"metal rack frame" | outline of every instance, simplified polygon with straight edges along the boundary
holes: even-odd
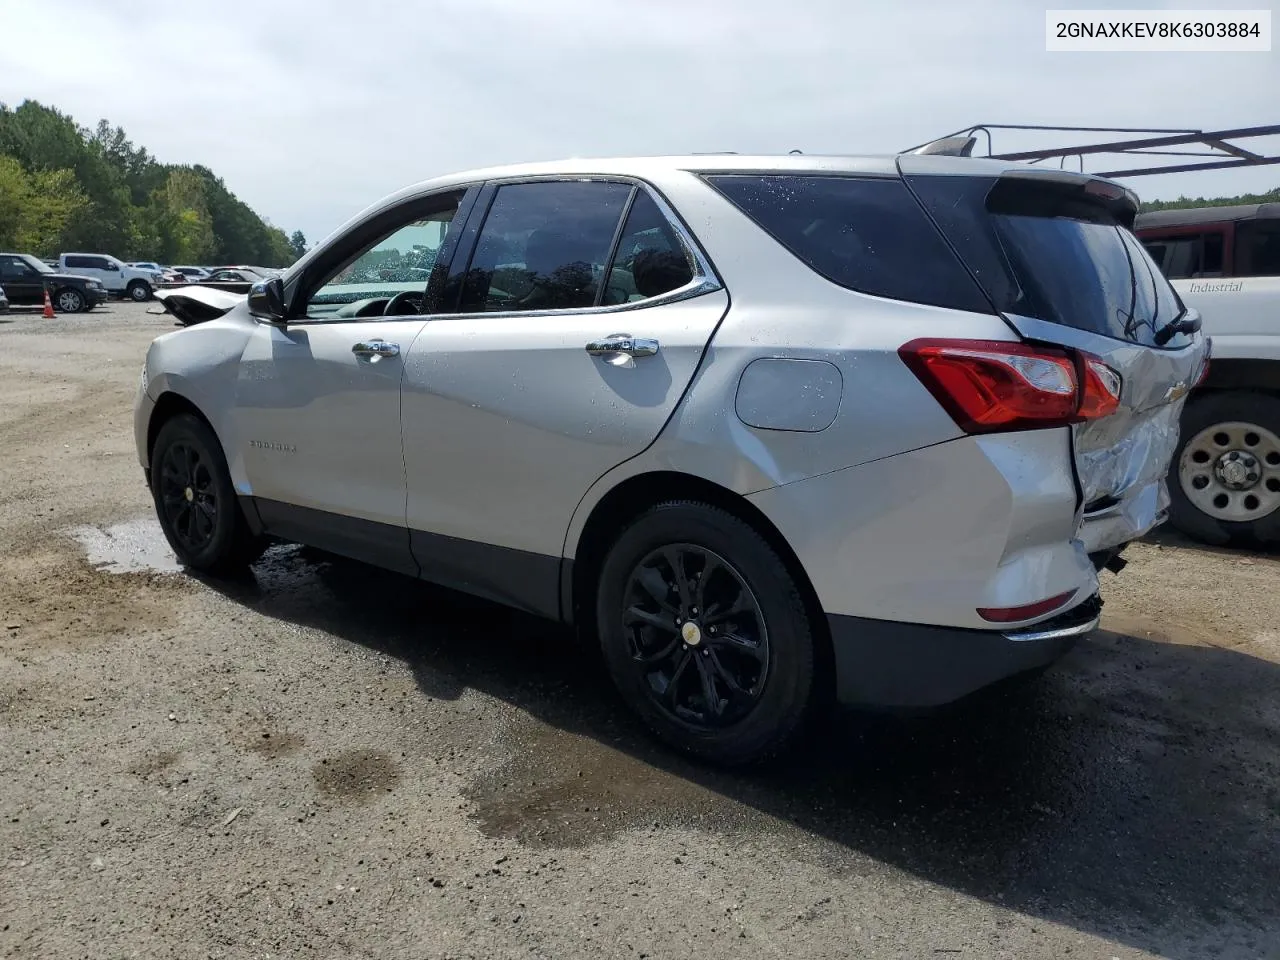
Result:
[[[1064,169],[1068,158],[1078,158],[1080,171],[1084,171],[1085,157],[1104,155],[1201,157],[1205,161],[1102,171],[1095,171],[1096,175],[1111,178],[1132,177],[1280,163],[1280,155],[1268,155],[1249,150],[1231,142],[1280,135],[1280,124],[1211,131],[1188,129],[1085,127],[982,123],[970,126],[903,152],[912,152],[948,141],[956,141],[956,146],[941,146],[936,152],[970,156],[981,132],[987,139],[987,157],[1010,161],[1025,161],[1033,164],[1056,158]],[[993,152],[993,130],[1143,134],[1148,136],[1074,146],[1003,153]],[[1192,145],[1207,147],[1207,151],[1165,149]]]

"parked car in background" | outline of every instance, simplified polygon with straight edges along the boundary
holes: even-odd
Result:
[[[252,268],[246,267],[237,267],[233,268],[216,268],[204,279],[208,282],[254,283],[266,278],[267,274],[261,273]]]
[[[125,264],[113,257],[100,254],[78,253],[64,253],[59,256],[59,269],[66,273],[72,273],[98,280],[110,294],[142,302],[150,299],[154,288],[160,281],[161,276],[157,271],[139,269]]]
[[[1280,203],[1161,210],[1140,215],[1134,227],[1144,246],[1186,303],[1201,312],[1214,355],[1206,379],[1195,389],[1182,414],[1182,437],[1169,479],[1172,524],[1193,538],[1212,544],[1259,545],[1280,543]]]
[[[2,285],[0,285],[0,314],[4,314],[9,312],[10,305],[6,294]]]
[[[163,266],[154,262],[132,262],[127,266],[137,269],[151,272],[157,274],[161,283],[181,282],[184,277],[171,268]]]
[[[87,311],[107,299],[107,290],[98,280],[53,270],[43,261],[31,255],[12,253],[0,253],[0,283],[4,286],[11,304],[38,305],[43,303],[46,289],[56,310],[65,313]]]
[[[203,267],[184,265],[176,265],[171,268],[175,273],[180,275],[182,279],[189,280],[198,280],[207,279],[209,275],[209,271]]]
[[[253,561],[269,535],[308,544],[578,624],[598,643],[620,694],[662,739],[691,754],[727,764],[782,752],[827,702],[921,707],[949,701],[1006,676],[1049,663],[1099,623],[1098,570],[1165,518],[1165,484],[1184,396],[1207,360],[1204,336],[1131,232],[1137,199],[1115,182],[961,157],[843,158],[721,156],[570,161],[480,171],[428,181],[370,208],[285,272],[150,345],[136,398],[135,439],[162,527],[182,564],[221,573]],[[213,301],[222,292],[188,286],[159,296]]]

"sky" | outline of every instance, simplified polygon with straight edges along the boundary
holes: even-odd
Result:
[[[419,179],[491,164],[572,157],[702,152],[892,153],[979,122],[1210,130],[1280,123],[1280,43],[1269,53],[1053,53],[1045,51],[1045,8],[1129,9],[1142,0],[1038,3],[1022,0],[860,1],[854,0],[224,0],[209,4],[123,0],[0,0],[0,23],[7,38],[56,37],[56,42],[0,44],[0,101],[12,107],[29,98],[57,107],[88,127],[105,117],[163,162],[207,165],[241,198],[276,225],[317,240],[381,197]],[[1280,165],[1247,170],[1136,178],[1127,182],[1145,198],[1236,194],[1280,187]],[[1148,9],[1274,9],[1276,0],[1199,1],[1193,4],[1146,3]],[[1049,144],[997,131],[996,153]],[[1097,142],[1110,134],[1057,134],[1053,143]],[[1280,136],[1255,146],[1280,154]]]

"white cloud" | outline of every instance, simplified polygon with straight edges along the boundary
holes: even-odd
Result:
[[[164,161],[206,164],[245,201],[280,226],[317,238],[386,192],[439,173],[494,163],[563,156],[704,151],[892,152],[977,121],[1097,126],[1222,128],[1275,122],[1280,63],[1274,54],[1073,54],[1044,52],[1044,6],[1013,0],[872,5],[828,0],[646,0],[429,0],[311,0],[304,2],[228,0],[212,5],[66,0],[35,0],[6,7],[4,29],[9,37],[57,35],[57,43],[0,46],[0,99],[12,105],[28,97],[57,106],[88,126],[105,116]],[[1280,185],[1280,166],[1245,171],[1135,179],[1131,185],[1150,196],[1215,195]],[[1029,139],[1005,134],[996,149],[1024,149]],[[1079,6],[1131,6],[1094,0]],[[1084,143],[1107,135],[1081,134]]]

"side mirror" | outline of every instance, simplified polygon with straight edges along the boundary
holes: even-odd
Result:
[[[286,318],[283,283],[278,277],[256,282],[251,288],[248,295],[249,312],[256,318],[275,324],[283,324]]]

